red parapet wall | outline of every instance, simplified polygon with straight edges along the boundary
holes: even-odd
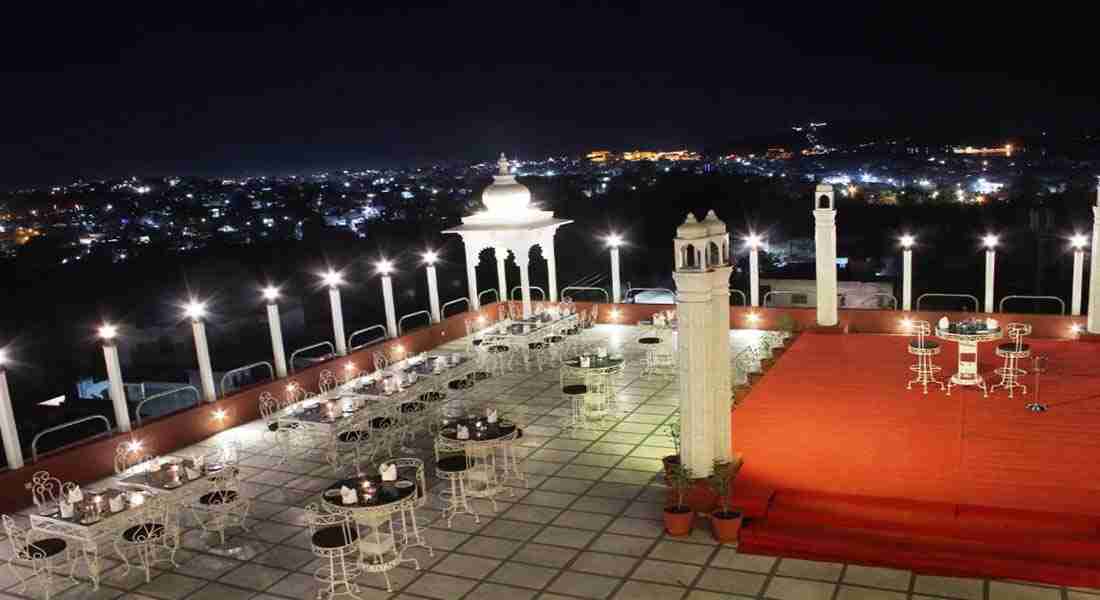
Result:
[[[413,331],[403,336],[378,343],[349,354],[297,371],[286,378],[251,386],[211,403],[206,403],[154,419],[147,419],[130,433],[117,434],[92,440],[42,455],[38,460],[19,469],[0,472],[0,512],[9,513],[31,504],[30,492],[24,488],[35,472],[44,470],[63,481],[86,483],[113,475],[115,449],[120,442],[138,438],[154,454],[167,454],[200,441],[220,432],[259,419],[259,396],[266,391],[281,398],[290,380],[307,389],[316,391],[321,371],[330,370],[337,374],[349,360],[364,372],[373,370],[373,354],[378,351],[391,355],[399,345],[406,354],[424,352],[466,335],[465,320],[483,315],[487,318],[495,318],[494,306],[486,306],[482,310],[460,313],[444,319],[441,323]],[[213,415],[218,410],[224,411],[224,419],[215,419]]]

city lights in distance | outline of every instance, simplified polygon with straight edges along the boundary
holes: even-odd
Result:
[[[432,250],[428,250],[422,254],[422,259],[424,263],[430,265],[434,265],[438,260],[438,253]]]
[[[385,275],[389,275],[393,271],[394,267],[393,262],[387,259],[383,259],[376,262],[375,265],[376,271],[380,274]]]
[[[118,333],[118,327],[109,323],[103,323],[98,329],[98,336],[107,342],[117,337]]]
[[[274,301],[278,298],[280,293],[278,288],[273,286],[267,286],[262,289],[262,294],[264,299],[270,302]]]
[[[183,306],[185,316],[193,320],[198,320],[204,317],[206,313],[206,304],[193,299]]]
[[[611,233],[606,238],[606,244],[610,247],[615,248],[619,247],[624,244],[624,239],[621,235],[616,233]]]
[[[982,237],[982,241],[983,245],[988,249],[993,249],[998,245],[999,241],[998,235],[988,234]]]
[[[343,278],[341,274],[334,270],[331,269],[321,275],[323,281],[326,286],[333,287],[337,287],[343,283]]]
[[[908,249],[912,247],[915,242],[915,237],[912,235],[907,234],[900,236],[899,241],[902,248]]]
[[[1086,246],[1088,241],[1086,236],[1082,234],[1074,234],[1070,239],[1070,243],[1072,247],[1078,250],[1083,250]]]

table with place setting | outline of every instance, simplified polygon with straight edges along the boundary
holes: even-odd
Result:
[[[950,395],[953,386],[972,386],[981,389],[984,395],[989,395],[985,381],[979,371],[978,348],[980,343],[998,340],[1003,337],[1003,332],[998,322],[994,319],[971,319],[952,323],[944,316],[938,322],[934,334],[943,340],[956,342],[958,346],[958,362],[957,372],[951,376],[947,386],[947,394]]]
[[[403,554],[404,548],[399,548],[392,529],[385,532],[384,527],[396,515],[401,514],[403,528],[409,528],[413,544],[425,546],[415,518],[405,519],[406,510],[410,515],[417,500],[416,481],[398,477],[396,467],[390,472],[378,475],[361,475],[336,481],[321,493],[323,509],[329,512],[346,514],[369,532],[360,535],[358,542],[361,552],[375,558],[365,565],[368,571],[384,571],[392,568],[404,560]]]
[[[497,449],[504,449],[518,437],[519,431],[516,424],[505,419],[498,419],[496,409],[488,408],[486,416],[468,415],[453,419],[444,419],[439,434],[439,441],[445,447],[465,452],[469,466],[469,476],[470,485],[466,491],[469,496],[487,498],[495,505],[495,496],[499,495],[503,488],[501,474],[506,474],[510,464],[505,457],[505,464],[497,464]]]
[[[571,382],[582,381],[586,392],[573,398],[573,426],[582,426],[594,421],[600,421],[610,413],[615,401],[615,392],[614,377],[622,371],[626,361],[623,357],[609,355],[606,349],[602,348],[592,352],[587,352],[563,361],[561,367],[561,378],[563,390]]]

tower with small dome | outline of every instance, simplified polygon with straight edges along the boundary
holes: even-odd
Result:
[[[730,413],[729,278],[731,273],[729,235],[725,224],[711,210],[701,222],[691,212],[678,228],[674,244],[674,256],[678,328],[677,341],[680,397],[681,462],[697,474],[708,473],[714,460],[730,461],[732,454]]]
[[[539,209],[532,201],[531,190],[517,181],[507,157],[502,153],[498,161],[498,170],[493,182],[481,193],[484,209],[462,219],[462,224],[442,232],[461,235],[465,246],[470,305],[475,309],[481,307],[476,274],[480,252],[486,248],[492,248],[496,258],[498,281],[497,293],[500,301],[507,300],[509,294],[505,266],[510,253],[520,270],[520,285],[525,316],[531,314],[531,286],[529,272],[530,250],[538,245],[548,266],[547,300],[558,301],[554,238],[556,230],[563,225],[570,224],[571,220],[555,218],[553,212]]]

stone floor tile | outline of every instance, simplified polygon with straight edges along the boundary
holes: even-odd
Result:
[[[571,570],[600,574],[617,577],[626,577],[638,562],[636,558],[627,556],[594,552],[582,552],[570,566]]]
[[[687,589],[649,582],[637,581],[627,581],[612,597],[617,600],[677,600],[683,597]]]
[[[610,533],[605,533],[597,538],[590,547],[591,550],[629,555],[632,556],[644,556],[655,543],[653,539],[633,536],[622,535]]]
[[[430,570],[446,574],[479,579],[483,579],[500,564],[500,560],[455,553],[452,553],[443,560],[435,564]]]
[[[966,600],[982,600],[984,596],[983,585],[981,580],[963,578],[922,575],[917,575],[915,580],[914,593],[933,595]]]
[[[661,540],[650,552],[648,557],[652,559],[684,562],[702,565],[706,564],[714,550],[713,547],[695,544],[690,544],[667,540]]]
[[[189,595],[187,600],[244,600],[251,598],[258,593],[253,590],[249,590],[216,583],[211,583]]]
[[[587,598],[601,599],[608,598],[621,583],[621,579],[606,577],[590,574],[566,571],[549,586],[549,591]]]
[[[450,576],[442,574],[429,572],[422,575],[414,581],[404,590],[412,594],[443,600],[456,600],[462,597],[477,585],[477,581]]]
[[[767,578],[764,574],[753,573],[711,568],[706,568],[696,582],[697,587],[712,591],[753,596],[759,594]]]
[[[507,540],[475,535],[454,550],[457,552],[500,559],[510,556],[523,544],[519,541]]]
[[[535,597],[538,591],[519,588],[493,583],[482,583],[467,596],[470,600],[529,600]]]
[[[1061,600],[1061,590],[1057,588],[996,581],[990,581],[988,600]]]
[[[906,600],[907,596],[905,592],[886,590],[875,588],[844,585],[840,585],[835,600]]]
[[[489,581],[527,588],[542,589],[560,572],[554,569],[515,562],[505,562],[494,572],[487,577]]]
[[[578,551],[574,549],[532,543],[528,543],[512,556],[512,560],[531,564],[562,568],[577,555]]]
[[[515,540],[528,540],[536,534],[542,529],[542,525],[502,519],[496,519],[478,533],[482,535],[505,538]]]
[[[600,530],[604,528],[612,521],[613,517],[602,514],[584,512],[570,509],[560,514],[552,523],[557,526],[570,527],[578,529],[595,530]]]
[[[642,562],[630,578],[659,582],[686,587],[692,585],[695,579],[702,569],[697,566],[687,564],[647,559]]]
[[[220,577],[219,582],[259,591],[263,591],[290,573],[284,570],[253,563],[248,563]]]
[[[908,591],[912,574],[908,571],[879,567],[874,567],[859,565],[848,565],[843,577],[843,582],[849,584],[890,589],[895,590]]]
[[[834,592],[837,586],[835,584],[819,581],[814,581],[784,577],[775,577],[770,582],[765,593],[765,597],[780,600],[832,600]]]
[[[206,580],[186,576],[173,573],[164,573],[154,578],[150,582],[140,586],[136,589],[138,593],[167,600],[178,600],[188,595],[192,592],[207,584]],[[131,573],[139,569],[131,569]]]
[[[597,532],[551,526],[545,528],[535,537],[533,541],[542,544],[580,548],[586,546],[596,535]]]
[[[778,566],[777,574],[807,579],[830,581],[834,582],[839,580],[843,565],[839,563],[824,562],[787,558],[783,558]]]

